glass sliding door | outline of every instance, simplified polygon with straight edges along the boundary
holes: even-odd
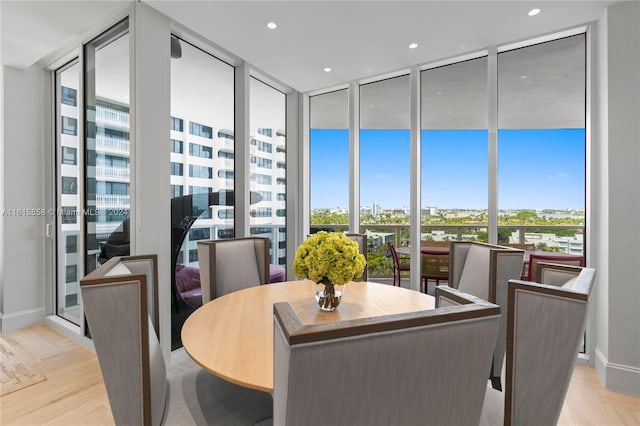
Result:
[[[349,129],[348,88],[337,91],[314,96],[310,98],[310,223],[311,233],[321,230],[348,230],[349,216]],[[344,225],[341,227],[333,227],[321,226],[331,224]]]
[[[422,193],[421,220],[422,226],[421,239],[428,245],[430,241],[467,240],[488,241],[488,112],[487,89],[487,57],[475,59],[421,71],[421,89]]]
[[[80,158],[81,145],[79,139],[78,124],[80,119],[79,108],[79,95],[80,67],[78,61],[74,60],[56,71],[56,160],[56,181],[57,195],[56,199],[57,259],[56,313],[79,326],[81,319],[79,292],[79,279],[83,276],[84,266],[82,256],[79,213],[83,207],[79,190],[79,183],[82,178]]]
[[[270,238],[270,262],[286,269],[286,128],[286,95],[278,90],[266,84],[251,76],[250,81],[250,177],[249,190],[262,196],[260,201],[250,206],[250,230],[251,236],[266,237]]]
[[[537,250],[554,251],[583,255],[584,250],[585,196],[585,163],[586,141],[585,122],[586,34],[573,36],[498,54],[498,101],[499,243],[534,243]]]
[[[410,80],[408,75],[396,77],[360,86],[360,232],[368,234],[369,245],[368,270],[369,276],[391,275],[393,271],[392,261],[387,251],[387,241],[399,245],[407,245],[409,237],[408,224],[410,219]]]
[[[129,42],[128,25],[126,20],[92,41],[85,46],[84,80],[85,136],[84,157],[85,161],[84,200],[84,210],[81,218],[85,225],[85,275],[112,257],[129,254],[130,172],[130,132],[129,109],[130,100],[129,65]]]

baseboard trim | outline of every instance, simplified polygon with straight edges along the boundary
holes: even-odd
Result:
[[[25,310],[9,314],[0,314],[0,331],[3,333],[7,333],[21,329],[41,322],[44,315],[44,307],[40,308]]]
[[[601,380],[608,389],[618,392],[640,397],[640,368],[633,367],[609,362],[602,352],[597,348],[595,348],[596,361],[595,366],[596,372]]]

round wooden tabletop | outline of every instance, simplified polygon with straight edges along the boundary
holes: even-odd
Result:
[[[346,284],[344,295],[338,308],[332,312],[321,311],[314,297],[316,286],[313,282],[307,280],[269,284],[237,291],[215,299],[196,310],[183,325],[181,336],[183,345],[188,354],[204,369],[228,381],[242,386],[267,392],[273,391],[273,304],[277,302],[289,302],[303,324],[313,324],[417,311],[434,308],[434,297],[418,292],[385,284],[354,282]]]

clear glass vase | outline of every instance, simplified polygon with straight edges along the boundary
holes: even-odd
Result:
[[[315,298],[321,310],[328,311],[334,311],[338,306],[344,293],[344,285],[325,284],[319,283],[314,287],[316,287]]]

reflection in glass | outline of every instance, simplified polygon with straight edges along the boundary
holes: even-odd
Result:
[[[249,190],[263,195],[261,201],[250,206],[250,231],[252,237],[268,237],[270,241],[270,249],[271,263],[286,268],[286,201],[273,195],[286,192],[286,95],[262,82],[254,78],[250,78],[250,137],[248,142],[250,146],[250,183]],[[284,167],[275,167],[279,163]]]
[[[171,229],[171,252],[175,273],[172,278],[173,329],[178,330],[187,313],[202,303],[200,286],[197,241],[230,238],[234,236],[233,194],[234,188],[234,68],[226,63],[184,41],[172,36],[173,42],[181,45],[181,55],[173,55],[171,61],[171,115],[170,132],[165,143],[170,156]],[[180,347],[179,333],[172,335],[172,348]]]
[[[498,54],[498,173],[500,225],[512,224],[565,225],[584,226],[585,205],[585,34],[573,36]],[[521,233],[505,228],[499,231],[499,243],[535,243],[538,250],[560,251],[583,255],[583,229],[533,230]]]
[[[426,70],[421,72],[421,91],[422,193],[421,224],[430,226],[423,227],[421,240],[440,241],[463,239],[487,241],[488,173],[488,140],[487,57],[480,58]],[[464,230],[451,225],[465,225]]]
[[[111,257],[129,254],[130,166],[129,77],[129,35],[126,31],[126,25],[121,25],[100,36],[85,46],[85,94],[86,104],[85,147],[85,209],[83,213],[86,226],[85,251],[85,274],[93,271],[98,265],[107,261]]]
[[[76,60],[70,64],[63,67],[56,72],[57,149],[57,185],[58,191],[56,201],[56,208],[61,213],[56,215],[57,225],[57,287],[56,310],[57,314],[78,325],[80,324],[79,285],[78,279],[83,269],[78,247],[80,224],[77,220],[76,213],[81,210],[80,197],[77,186],[78,179],[81,175],[77,155],[80,146],[77,131],[68,132],[68,128],[65,124],[71,122],[77,123],[79,118],[78,101],[78,93],[80,68]]]
[[[348,88],[337,91],[310,97],[310,221],[312,233],[321,228],[312,225],[329,224],[341,224],[348,225],[349,208],[349,135],[348,96]]]

